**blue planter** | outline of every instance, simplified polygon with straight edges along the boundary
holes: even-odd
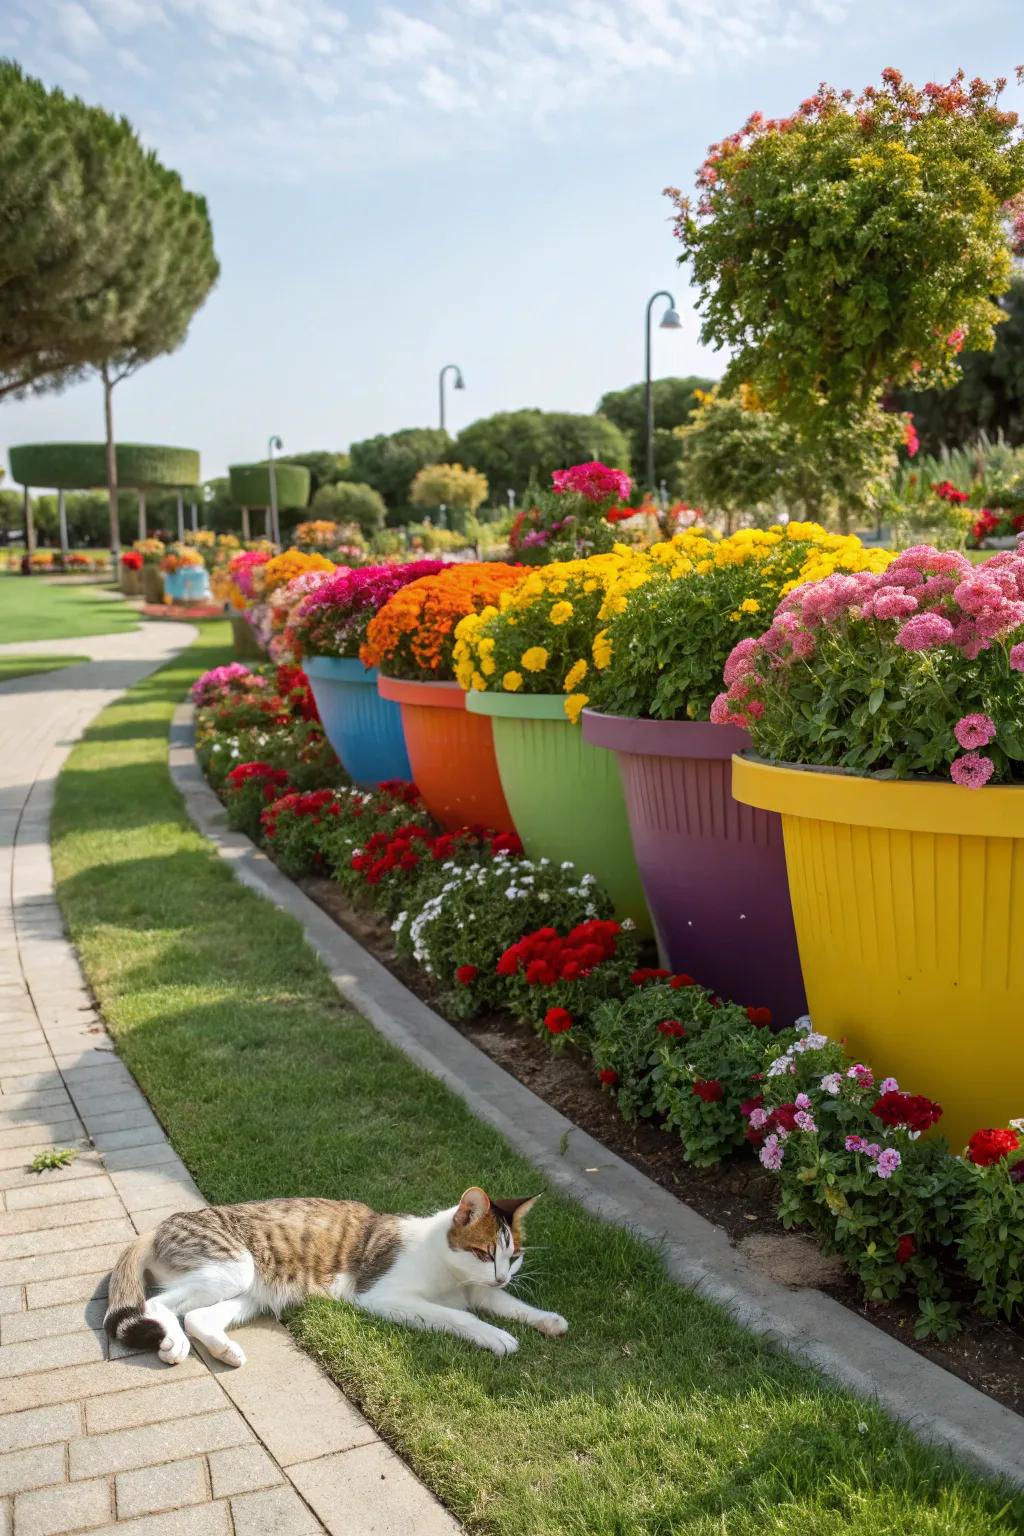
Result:
[[[359,786],[370,787],[389,779],[411,780],[412,774],[403,731],[400,706],[377,693],[377,669],[366,670],[357,658],[315,657],[304,663],[325,733],[351,779]]]
[[[165,572],[164,577],[164,591],[167,598],[176,603],[209,602],[211,597],[209,578],[205,566],[184,566],[173,572]]]

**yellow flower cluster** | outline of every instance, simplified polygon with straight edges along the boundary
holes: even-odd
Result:
[[[277,588],[286,585],[296,577],[317,570],[330,572],[335,569],[334,563],[318,553],[305,553],[293,547],[273,557],[261,569],[261,595],[265,601]]]

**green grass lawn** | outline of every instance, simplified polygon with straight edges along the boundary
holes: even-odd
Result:
[[[742,1331],[719,1310],[669,1280],[656,1253],[552,1193],[532,1213],[526,1293],[571,1319],[569,1337],[554,1342],[522,1329],[520,1354],[502,1361],[455,1341],[385,1325],[324,1299],[309,1303],[292,1318],[292,1329],[472,1532],[498,1536],[942,1536],[1010,1536],[1024,1526],[1024,1506],[915,1440],[881,1413]],[[472,1182],[504,1195],[533,1193],[545,1179],[439,1083],[416,1068],[344,1005],[293,920],[244,888],[189,822],[167,773],[166,736],[171,712],[197,671],[228,659],[226,624],[208,624],[196,646],[109,708],[70,757],[59,781],[53,831],[59,900],[120,1050],[206,1196],[214,1202],[288,1195],[357,1196],[380,1208],[426,1212],[453,1203]]]
[[[137,612],[122,601],[110,598],[104,589],[93,586],[52,583],[37,576],[27,577],[9,575],[0,578],[0,643],[58,639],[119,632],[138,627]]]
[[[21,656],[0,654],[0,684],[21,677],[54,671],[88,660],[83,656],[52,656],[30,655]]]

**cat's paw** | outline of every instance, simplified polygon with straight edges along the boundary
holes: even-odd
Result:
[[[567,1333],[569,1326],[568,1322],[562,1315],[552,1312],[541,1313],[534,1323],[535,1328],[546,1336],[554,1338],[563,1336]]]
[[[182,1363],[190,1352],[189,1340],[180,1328],[176,1331],[166,1331],[158,1350],[159,1358],[166,1364],[172,1366]]]
[[[493,1327],[488,1329],[486,1336],[481,1339],[480,1343],[498,1357],[502,1357],[515,1353],[520,1346],[515,1336],[499,1328]]]
[[[206,1347],[211,1355],[223,1364],[236,1368],[243,1366],[246,1360],[246,1355],[241,1346],[226,1338],[221,1342],[215,1345],[207,1342]]]

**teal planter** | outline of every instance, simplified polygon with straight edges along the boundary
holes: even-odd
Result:
[[[362,787],[370,787],[389,779],[411,780],[412,775],[403,729],[400,705],[380,696],[377,689],[377,669],[366,669],[357,658],[314,657],[304,664],[325,733],[351,780]]]

